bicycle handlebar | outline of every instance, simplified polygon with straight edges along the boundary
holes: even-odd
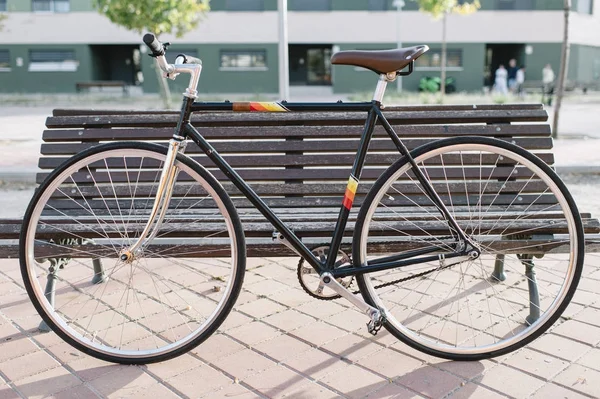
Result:
[[[143,39],[144,43],[148,46],[154,56],[161,56],[165,54],[165,51],[163,46],[153,33],[148,33],[144,35]]]

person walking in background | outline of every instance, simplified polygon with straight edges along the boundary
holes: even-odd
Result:
[[[495,73],[495,77],[494,90],[498,93],[504,95],[508,94],[507,77],[507,71],[503,64],[500,64],[498,68]]]
[[[523,90],[523,86],[525,79],[525,65],[521,65],[516,74],[516,90],[517,94],[520,98],[524,96]]]
[[[545,103],[550,106],[552,102],[552,96],[554,89],[554,85],[555,75],[553,70],[550,64],[546,64],[542,71],[542,80],[543,84],[542,93],[542,103]]]
[[[513,93],[515,93],[517,88],[517,73],[518,69],[516,59],[512,59],[509,61],[508,76],[508,86],[509,90]]]

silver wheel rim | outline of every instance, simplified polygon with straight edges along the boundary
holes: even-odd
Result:
[[[467,143],[447,146],[431,150],[414,159],[418,164],[444,153],[455,151],[486,151],[514,159],[522,165],[528,168],[547,184],[551,191],[556,197],[566,219],[570,237],[569,244],[570,257],[563,284],[551,305],[547,308],[541,317],[527,328],[503,341],[471,348],[465,347],[459,347],[435,340],[416,333],[402,324],[387,310],[386,306],[377,293],[372,278],[366,273],[364,280],[366,289],[377,305],[385,310],[389,324],[407,338],[421,345],[437,351],[458,355],[470,355],[481,354],[505,349],[526,339],[537,331],[554,315],[564,300],[572,284],[575,272],[578,255],[577,244],[577,236],[575,222],[568,203],[559,188],[547,174],[531,161],[509,150],[491,145]],[[362,260],[368,264],[367,257],[367,242],[369,235],[369,231],[375,210],[379,207],[380,202],[397,178],[413,167],[407,162],[387,180],[374,199],[367,213],[361,233],[360,251]]]
[[[217,194],[203,178],[191,168],[180,161],[176,161],[176,166],[183,172],[194,178],[215,202],[221,215],[225,220],[227,232],[231,245],[231,258],[230,275],[224,285],[222,297],[215,306],[214,310],[198,328],[176,341],[158,348],[145,350],[125,350],[108,346],[83,336],[68,324],[63,318],[50,304],[44,295],[44,287],[41,287],[34,254],[36,227],[39,221],[43,208],[50,197],[63,181],[86,165],[111,157],[122,157],[131,156],[135,153],[141,158],[164,160],[165,154],[145,149],[124,148],[97,152],[73,164],[53,179],[52,183],[48,186],[36,204],[29,222],[26,239],[26,258],[29,281],[39,304],[43,307],[45,312],[62,332],[81,345],[92,350],[106,355],[129,359],[152,357],[168,354],[191,343],[211,326],[223,311],[232,293],[237,274],[237,250],[238,246],[231,218],[225,206],[219,198]]]

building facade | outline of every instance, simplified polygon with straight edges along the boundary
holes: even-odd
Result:
[[[156,92],[158,88],[153,62],[141,44],[141,34],[116,26],[95,11],[91,0],[0,0],[0,13],[6,14],[0,32],[0,92],[74,92],[78,82],[115,80],[142,87],[145,92]],[[442,24],[419,11],[416,2],[408,0],[400,12],[396,9],[393,0],[289,0],[289,73],[291,86],[322,86],[340,94],[373,89],[376,77],[372,72],[349,66],[332,66],[329,61],[332,52],[350,49],[391,49],[401,42],[403,46],[426,44],[432,49],[418,61],[416,71],[402,82],[406,90],[417,91],[421,76],[439,76]],[[458,91],[477,91],[487,84],[499,64],[507,64],[512,57],[526,66],[526,80],[541,80],[543,66],[549,63],[558,73],[564,22],[561,0],[481,0],[482,9],[469,16],[451,15],[447,19],[448,75],[454,78]],[[205,64],[199,90],[206,93],[278,93],[278,23],[277,0],[211,0],[211,9],[195,30],[180,38],[164,35],[161,40],[175,43],[169,50],[170,58],[181,52],[202,58]],[[574,0],[571,19],[571,52],[568,79],[580,82],[600,82],[600,0]],[[176,90],[186,85],[182,79],[174,84]]]

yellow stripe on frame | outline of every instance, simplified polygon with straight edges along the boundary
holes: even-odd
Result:
[[[357,190],[358,182],[353,176],[350,176],[347,187],[348,190],[355,194]]]
[[[287,108],[276,102],[254,102],[256,103],[251,103],[251,106],[252,110],[258,111],[269,112],[288,112]]]

